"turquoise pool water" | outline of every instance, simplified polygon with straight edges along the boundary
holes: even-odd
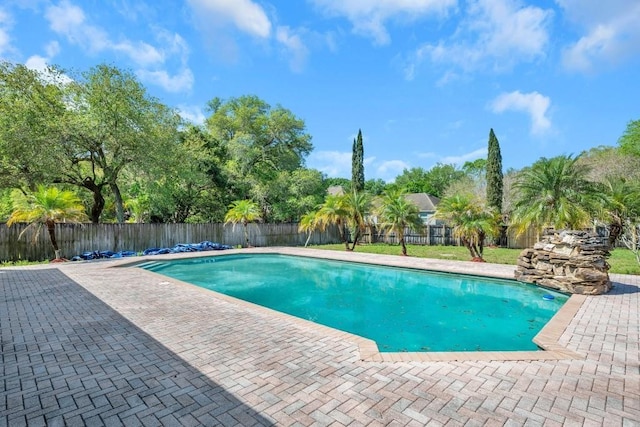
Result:
[[[538,350],[532,339],[566,301],[567,296],[514,281],[370,265],[281,255],[228,255],[145,264],[143,268],[174,278],[295,316],[374,340],[381,352]],[[555,296],[552,301],[542,297],[548,294]]]

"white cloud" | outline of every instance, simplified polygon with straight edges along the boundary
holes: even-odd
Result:
[[[193,74],[187,65],[189,50],[188,44],[179,34],[171,33],[160,28],[154,30],[160,46],[156,47],[143,41],[132,41],[125,38],[118,41],[113,41],[105,30],[88,22],[83,10],[67,0],[63,0],[58,5],[49,7],[46,11],[45,15],[53,31],[66,37],[69,42],[80,46],[91,53],[98,54],[109,51],[123,54],[139,67],[136,73],[139,77],[149,83],[158,85],[169,92],[176,92],[187,91],[192,88],[194,80]],[[173,75],[165,69],[166,62],[176,56],[179,63],[179,71]],[[47,48],[49,57],[55,55],[59,50],[59,46],[50,44]],[[40,59],[33,57],[34,65]]]
[[[352,152],[326,151],[314,151],[309,156],[307,160],[309,167],[317,169],[330,177],[339,177],[350,178],[351,176],[352,160]]]
[[[50,24],[51,29],[57,33],[65,36],[69,42],[80,46],[95,54],[105,51],[111,51],[123,53],[138,65],[145,66],[162,63],[165,59],[163,54],[156,48],[144,42],[139,41],[135,42],[126,39],[116,42],[112,41],[102,28],[89,24],[82,9],[65,0],[61,2],[56,6],[50,6],[46,11],[45,15]]]
[[[429,14],[444,14],[450,9],[456,6],[457,0],[350,0],[311,0],[317,7],[327,14],[333,16],[344,16],[352,23],[354,33],[372,37],[377,44],[387,44],[391,41],[384,22],[394,18],[409,20],[413,20]]]
[[[530,115],[531,123],[531,133],[538,134],[545,132],[551,128],[551,122],[547,116],[551,102],[549,97],[544,96],[537,92],[523,93],[517,91],[508,93],[504,93],[498,96],[490,105],[491,110],[495,113],[502,113],[506,111],[511,111],[524,112]]]
[[[48,58],[37,55],[33,55],[25,61],[25,66],[30,69],[37,71],[42,79],[48,82],[66,85],[74,80],[64,73],[51,73],[48,67],[51,65],[51,58]]]
[[[574,43],[566,47],[563,53],[563,63],[566,68],[575,71],[588,72],[597,68],[597,64],[604,62],[614,64],[632,56],[640,54],[640,3],[636,0],[612,0],[607,2],[605,8],[600,1],[588,0],[556,0],[563,9],[569,20],[585,29],[585,34]]]
[[[194,78],[193,74],[189,68],[184,68],[174,75],[170,75],[166,70],[156,70],[154,71],[141,69],[136,71],[136,73],[140,79],[149,83],[157,85],[163,88],[165,91],[175,93],[187,91],[191,89],[194,82]]]
[[[147,66],[164,63],[165,57],[163,53],[155,47],[143,42],[133,42],[126,40],[125,41],[116,43],[106,42],[105,49],[109,49],[123,53],[136,63],[142,66]]]
[[[7,12],[0,8],[0,57],[5,54],[5,52],[13,51],[13,47],[11,45],[11,39],[9,35],[9,30],[13,24],[11,16]]]
[[[201,125],[205,123],[206,117],[203,112],[200,106],[179,105],[178,108],[180,116],[184,119],[196,125]]]
[[[202,20],[216,26],[223,26],[231,24],[241,31],[248,34],[256,37],[265,38],[269,37],[271,30],[271,23],[264,10],[260,5],[250,0],[188,0],[188,2]]]
[[[437,154],[433,152],[426,152],[422,153],[418,153],[417,156],[420,158],[432,158],[437,157]]]
[[[352,171],[352,152],[328,151],[314,151],[309,156],[307,160],[307,166],[319,170],[329,177],[337,177],[350,179]],[[401,160],[377,161],[376,156],[365,157],[363,161],[365,169],[365,177],[368,179],[381,179],[388,181],[393,179],[406,168],[410,168],[409,164]]]
[[[64,73],[54,75],[50,74],[48,68],[53,62],[53,58],[59,53],[60,49],[58,42],[52,41],[45,46],[46,57],[38,55],[33,55],[25,61],[25,66],[28,68],[39,72],[44,79],[51,81],[55,80],[60,83],[65,84],[69,83],[74,80]]]
[[[40,72],[45,72],[48,66],[49,59],[38,55],[34,55],[30,57],[25,61],[25,66],[30,69]]]
[[[468,72],[489,66],[497,70],[509,69],[519,61],[532,61],[544,55],[549,39],[549,28],[553,15],[552,11],[533,6],[520,6],[516,0],[470,0],[465,11],[466,17],[460,23],[454,34],[447,40],[441,40],[437,43],[426,43],[416,50],[405,66],[405,77],[410,80],[415,76],[416,69],[425,59],[436,63],[456,67]],[[456,75],[448,71],[440,83],[444,84]]]
[[[48,58],[52,58],[56,56],[60,51],[60,47],[58,42],[56,41],[50,41],[45,47],[45,51],[47,55]]]
[[[486,157],[487,153],[487,148],[485,147],[483,148],[477,149],[471,152],[456,156],[445,156],[440,159],[440,163],[445,164],[453,164],[458,166],[462,166],[466,161],[472,161],[477,159]]]
[[[287,26],[279,26],[276,31],[276,40],[282,44],[287,52],[288,56],[290,57],[289,64],[291,69],[296,72],[302,71],[308,56],[309,51],[303,42],[301,36]]]
[[[391,160],[387,161],[384,161],[379,164],[376,169],[376,176],[386,181],[393,179],[402,173],[403,169],[408,169],[411,167],[408,163],[401,160]]]

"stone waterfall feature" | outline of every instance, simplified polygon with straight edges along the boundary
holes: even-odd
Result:
[[[595,295],[606,293],[612,288],[608,273],[610,267],[606,260],[609,255],[609,247],[605,239],[587,231],[563,231],[552,235],[547,235],[532,248],[525,249],[519,255],[515,272],[516,280],[535,284],[562,292],[574,294]]]

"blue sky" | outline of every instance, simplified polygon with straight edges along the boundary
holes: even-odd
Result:
[[[485,156],[489,130],[493,128],[499,140],[505,169],[526,167],[539,158],[580,152],[601,145],[615,146],[630,120],[640,120],[640,0],[550,0],[528,1],[502,0],[105,0],[4,0],[0,5],[0,58],[39,69],[50,63],[71,70],[83,71],[103,62],[133,71],[151,94],[197,123],[206,117],[207,100],[254,94],[274,106],[281,105],[306,122],[308,132],[313,136],[314,149],[306,164],[333,177],[350,177],[352,143],[359,129],[363,129],[366,178],[394,179],[406,167],[430,168],[438,162],[459,164]]]

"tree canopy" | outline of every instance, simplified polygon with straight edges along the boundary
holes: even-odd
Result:
[[[625,131],[618,141],[620,147],[625,153],[634,155],[635,156],[640,156],[640,119],[629,122]]]
[[[269,192],[271,184],[283,173],[291,173],[305,166],[305,159],[312,149],[311,136],[307,133],[304,121],[298,118],[290,111],[280,106],[273,107],[256,96],[242,96],[224,101],[219,98],[212,99],[208,104],[211,114],[206,121],[206,127],[212,138],[225,147],[226,155],[223,164],[224,173],[227,177],[227,190],[236,198],[252,198],[261,208],[264,220],[270,219],[273,205],[280,202],[275,194]]]
[[[52,68],[43,73],[32,70],[23,65],[0,61],[0,186],[7,188],[17,188],[35,190],[38,184],[52,181],[54,176],[60,171],[60,159],[65,155],[60,144],[68,111],[65,101],[65,79],[59,71]]]
[[[406,227],[417,231],[424,225],[419,215],[419,210],[416,204],[406,198],[406,193],[401,190],[390,189],[384,192],[380,201],[380,206],[376,209],[379,219],[379,226],[388,233],[395,232],[401,246],[401,254],[407,256],[407,251],[404,232]]]
[[[521,171],[512,186],[514,200],[510,226],[514,228],[520,233],[532,226],[541,231],[545,227],[579,229],[589,225],[601,202],[602,196],[600,189],[588,180],[588,168],[578,162],[579,157],[563,155],[548,159],[543,158],[535,162],[532,166]]]
[[[447,187],[465,176],[465,172],[461,170],[457,169],[455,165],[438,163],[428,171],[419,167],[403,170],[403,173],[396,178],[395,185],[409,193],[419,193],[423,192],[438,197],[442,197]]]

